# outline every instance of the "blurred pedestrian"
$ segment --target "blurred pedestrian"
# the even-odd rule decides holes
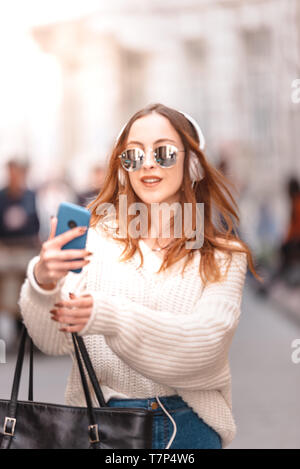
[[[286,281],[289,285],[299,284],[300,280],[300,187],[299,180],[293,176],[288,179],[286,186],[286,192],[290,202],[290,215],[286,233],[278,250],[279,256],[279,262],[277,267],[270,277],[270,278],[261,289],[262,293],[266,293],[273,285],[279,279]]]
[[[283,244],[287,244],[291,242],[299,245],[300,239],[300,185],[299,180],[294,177],[290,177],[287,187],[291,205],[290,214],[290,219],[286,236]]]
[[[14,330],[13,322],[18,327],[21,325],[20,320],[19,309],[17,303],[20,289],[25,277],[28,260],[40,249],[39,228],[40,226],[36,208],[36,192],[27,187],[27,177],[29,169],[29,163],[27,158],[22,156],[17,155],[9,160],[6,165],[7,173],[7,182],[4,188],[0,189],[0,255],[1,259],[0,268],[0,306],[2,338],[5,338],[8,347],[13,344],[14,337],[14,333],[10,333],[7,337],[3,337],[3,330]]]
[[[300,269],[300,187],[299,180],[292,176],[287,183],[287,190],[290,201],[290,218],[286,234],[282,244],[280,247],[280,263],[277,276],[288,274],[291,268]]]
[[[39,221],[36,209],[36,195],[35,191],[31,190],[26,187],[26,179],[29,167],[28,159],[16,157],[9,160],[7,164],[8,179],[6,187],[0,189],[0,242],[6,244],[13,245],[22,243],[23,245],[36,246],[40,243],[38,237],[39,229]]]

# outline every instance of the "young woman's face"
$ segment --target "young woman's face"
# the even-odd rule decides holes
[[[138,119],[133,124],[129,132],[126,148],[141,148],[145,153],[145,158],[143,166],[139,170],[128,173],[130,182],[135,193],[145,204],[157,203],[161,203],[165,202],[171,204],[180,200],[180,193],[183,180],[184,164],[184,148],[180,137],[167,118],[157,113],[153,113]],[[177,154],[176,163],[174,166],[167,168],[162,168],[157,164],[152,150],[159,146],[169,144],[176,146],[179,151]],[[146,177],[156,177],[161,178],[161,181],[153,186],[146,186],[141,180]]]

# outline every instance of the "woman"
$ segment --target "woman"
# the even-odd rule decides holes
[[[40,255],[29,262],[28,277],[21,290],[20,305],[24,321],[35,344],[47,354],[72,354],[73,345],[70,332],[76,332],[84,338],[106,400],[110,406],[146,407],[154,412],[152,448],[224,448],[233,440],[236,431],[231,402],[231,379],[228,358],[229,348],[239,319],[242,294],[248,260],[251,269],[255,274],[251,254],[247,246],[234,235],[233,217],[238,220],[233,200],[222,175],[207,162],[203,153],[204,139],[201,130],[191,117],[160,104],[153,104],[136,113],[121,131],[112,152],[103,188],[93,203],[88,206],[92,214],[86,251],[62,251],[61,247],[69,240],[80,235],[80,227],[55,237],[56,217],[52,221],[50,239],[43,244]],[[73,366],[66,392],[66,404],[84,406],[85,402],[77,367]],[[175,236],[175,221],[185,203],[192,203],[193,211],[191,225],[181,236]],[[194,240],[197,215],[196,203],[204,203],[203,243]],[[130,210],[120,212],[121,196],[126,196],[127,207],[136,202],[141,212],[146,207],[146,216],[140,218],[138,231],[135,216]],[[167,223],[163,218],[163,211],[155,218],[148,209],[164,202],[167,207],[177,203]],[[111,204],[116,208],[114,222],[108,212],[101,209]],[[174,225],[174,235],[162,236],[167,224]],[[120,227],[125,224],[128,229],[126,236],[120,236]],[[83,266],[81,275],[68,271]],[[218,218],[221,214],[227,225],[227,232]],[[90,250],[93,254],[91,260],[87,260]],[[149,182],[158,177],[159,182]]]

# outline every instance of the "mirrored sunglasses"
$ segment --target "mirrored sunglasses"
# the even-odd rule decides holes
[[[140,148],[131,148],[125,150],[118,156],[120,159],[122,167],[127,171],[133,172],[138,170],[142,167],[145,160],[145,152]],[[152,150],[153,152],[156,163],[162,168],[169,168],[175,165],[177,160],[177,154],[185,150],[178,150],[174,145],[166,144],[158,147]]]

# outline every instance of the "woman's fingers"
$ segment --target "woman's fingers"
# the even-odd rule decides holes
[[[62,308],[86,308],[91,306],[93,301],[92,297],[89,295],[90,296],[76,298],[73,300],[60,301],[54,305],[55,307]]]
[[[57,272],[67,271],[81,268],[89,264],[90,262],[90,260],[82,260],[78,261],[63,261],[59,263],[54,263],[51,265],[51,269]]]
[[[84,309],[78,311],[62,309],[57,311],[53,310],[49,311],[52,315],[51,319],[56,322],[64,324],[64,328],[58,329],[63,332],[79,332],[86,325],[91,314],[91,310],[89,309],[84,310]]]
[[[53,316],[51,319],[54,321],[59,322],[63,324],[78,324],[83,325],[87,323],[87,319],[89,316],[81,318],[76,317],[72,316],[60,316],[62,317],[57,316]]]
[[[50,232],[48,240],[50,240],[54,238],[55,236],[56,229],[57,225],[57,217],[52,217],[50,223]]]
[[[93,303],[93,299],[92,295],[88,294],[83,295],[79,297],[70,292],[69,295],[71,300],[63,301],[54,304],[55,309],[50,310],[51,318],[54,321],[64,324],[63,328],[58,330],[65,332],[79,332],[87,323],[92,313]]]
[[[69,230],[61,234],[56,235],[58,221],[57,217],[51,217],[49,238],[42,245],[40,253],[40,258],[35,267],[34,271],[37,282],[41,285],[56,284],[58,280],[66,276],[70,270],[77,270],[86,266],[91,261],[85,257],[92,255],[87,249],[63,249],[64,246],[70,241],[77,237],[83,236],[87,231],[88,227],[77,227]]]
[[[89,317],[91,312],[90,313],[90,309],[86,308],[87,309],[74,310],[66,308],[61,308],[57,309],[54,309],[50,310],[50,314],[51,314],[57,318],[62,319],[68,319],[65,321],[61,321],[64,322],[72,322],[70,321],[71,317],[72,319],[79,318],[77,319],[85,318]]]
[[[69,249],[65,250],[62,250],[56,253],[56,257],[55,255],[56,260],[60,260],[64,261],[71,260],[78,260],[84,258],[84,257],[92,255],[92,253],[91,252],[84,249]]]
[[[77,237],[81,236],[87,231],[87,227],[75,227],[59,235],[52,239],[52,242],[59,248],[61,248],[70,241],[76,238]]]

